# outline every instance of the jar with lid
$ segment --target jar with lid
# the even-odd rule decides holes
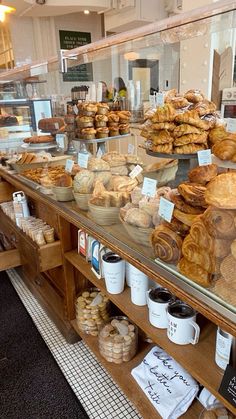
[[[92,288],[83,291],[77,298],[75,303],[76,309],[76,317],[77,323],[79,330],[85,333],[89,334],[93,336],[97,336],[99,328],[105,322],[109,319],[110,303],[108,297],[104,295],[101,291],[96,288]]]

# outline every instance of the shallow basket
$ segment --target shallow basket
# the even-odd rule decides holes
[[[122,220],[120,216],[120,220],[128,234],[132,239],[135,243],[140,244],[144,246],[148,247],[152,249],[151,241],[150,237],[153,231],[153,229],[151,228],[144,228],[131,225]]]
[[[97,224],[107,226],[105,225],[110,225],[119,223],[119,216],[120,208],[114,207],[105,207],[97,206],[88,202],[88,206],[91,216],[96,222]]]
[[[58,202],[59,201],[64,202],[68,201],[72,201],[74,199],[72,191],[72,187],[61,187],[53,186],[52,189],[55,196]]]
[[[89,207],[88,206],[88,202],[92,195],[93,194],[87,194],[75,192],[73,191],[74,198],[78,207],[82,210],[88,211]]]

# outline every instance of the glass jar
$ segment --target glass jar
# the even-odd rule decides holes
[[[108,362],[112,362],[118,364],[130,361],[135,355],[137,351],[138,341],[138,330],[137,326],[132,323],[127,317],[120,316],[116,316],[109,319],[99,330],[99,350],[101,354]]]
[[[93,336],[97,336],[99,327],[105,322],[108,321],[109,317],[110,303],[107,296],[104,295],[101,291],[96,288],[92,288],[83,291],[77,298],[75,303],[76,307],[76,317],[77,323],[79,330],[85,333],[89,334]]]

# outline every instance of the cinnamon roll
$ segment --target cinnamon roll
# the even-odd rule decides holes
[[[151,236],[151,240],[155,255],[158,258],[165,262],[174,264],[177,263],[181,256],[182,239],[179,235],[169,228],[160,224],[154,231]]]

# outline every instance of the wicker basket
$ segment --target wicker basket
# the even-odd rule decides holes
[[[128,234],[132,239],[135,243],[140,244],[146,247],[148,247],[152,249],[151,240],[150,242],[150,237],[153,231],[153,229],[151,228],[143,228],[135,226],[132,225],[127,223],[123,220],[120,217],[120,220]]]
[[[68,201],[72,201],[74,199],[72,191],[72,187],[60,187],[54,186],[52,189],[55,196],[58,202],[59,201],[64,202]]]
[[[88,211],[89,207],[88,206],[88,202],[92,195],[93,194],[89,194],[79,193],[73,191],[74,198],[78,207],[82,210]]]
[[[35,163],[23,164],[11,163],[10,166],[19,173],[31,169],[35,169],[43,167],[53,167],[58,166],[60,165],[65,166],[68,156],[56,156],[58,157],[53,157],[52,160]]]
[[[97,224],[106,226],[119,223],[119,216],[120,208],[114,207],[105,207],[97,206],[88,202],[88,205],[91,217],[95,220]]]
[[[155,179],[158,181],[158,187],[160,187],[175,179],[178,168],[178,164],[176,161],[168,166],[153,172],[145,171],[145,167],[142,173],[143,176],[146,177],[150,178]]]

